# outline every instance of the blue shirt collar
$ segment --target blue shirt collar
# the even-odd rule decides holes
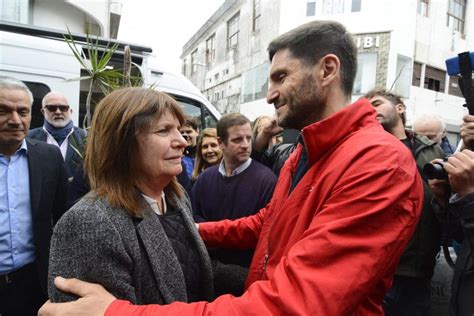
[[[245,170],[250,166],[252,159],[250,158],[245,162],[243,163],[235,169],[233,171],[231,176],[234,176],[239,174]],[[227,177],[224,163],[224,159],[222,159],[219,165],[219,173],[223,175],[225,177]]]
[[[15,152],[12,156],[18,155],[22,153],[23,153],[27,154],[28,150],[26,141],[24,138],[21,145]],[[5,155],[0,153],[0,157],[5,157]]]

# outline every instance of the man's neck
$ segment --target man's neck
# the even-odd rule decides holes
[[[0,145],[0,154],[4,155],[5,157],[9,159],[12,155],[14,155],[16,151],[20,148],[23,142],[22,142],[18,144],[8,145]]]
[[[389,132],[400,140],[406,139],[407,137],[405,130],[404,124],[400,123]]]
[[[239,167],[246,163],[248,161],[246,161],[242,163],[232,163],[224,158],[223,161],[224,167],[226,174],[228,177],[232,176],[235,170]]]

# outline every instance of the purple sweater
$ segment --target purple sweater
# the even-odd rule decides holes
[[[230,177],[225,177],[218,171],[219,165],[208,168],[199,176],[193,187],[192,202],[194,217],[197,222],[210,221],[216,221],[226,219],[236,219],[255,214],[269,202],[272,196],[274,188],[276,184],[277,178],[271,169],[252,159],[250,166],[242,172],[237,175]],[[214,248],[209,250],[210,257],[226,264],[234,264],[249,268],[250,263],[253,255],[253,249],[242,250]]]
[[[218,172],[219,165],[214,166],[207,169],[199,176],[193,187],[192,202],[193,211],[197,222],[208,221],[216,221],[226,219],[236,219],[255,214],[269,202],[272,196],[277,179],[274,173],[267,167],[254,160],[253,159],[249,167],[239,174],[231,177],[225,177]]]

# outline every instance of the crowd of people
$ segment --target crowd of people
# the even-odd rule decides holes
[[[334,21],[312,21],[279,36],[268,45],[270,68],[267,102],[274,105],[277,117],[261,117],[253,122],[239,112],[223,115],[215,128],[200,129],[199,120],[186,116],[178,103],[167,94],[146,88],[121,88],[105,96],[96,107],[91,128],[86,132],[72,124],[71,111],[67,98],[56,90],[45,95],[42,102],[43,126],[29,131],[33,98],[28,86],[14,78],[0,76],[0,315],[80,315],[364,315],[415,316],[430,315],[430,283],[434,273],[436,257],[444,240],[460,245],[454,271],[449,316],[474,315],[474,262],[474,116],[466,116],[460,129],[463,145],[457,151],[449,144],[443,119],[432,115],[415,118],[412,131],[406,127],[406,107],[401,97],[391,91],[375,88],[351,105],[351,96],[357,69],[357,47],[344,26]],[[443,179],[428,179],[422,171],[426,164],[440,162],[447,176]],[[300,133],[293,141],[282,141],[282,132],[293,129]]]

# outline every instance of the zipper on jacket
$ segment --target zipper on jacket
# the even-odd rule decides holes
[[[262,270],[264,272],[265,272],[267,264],[269,257],[269,255],[267,254],[265,254],[264,259]]]

